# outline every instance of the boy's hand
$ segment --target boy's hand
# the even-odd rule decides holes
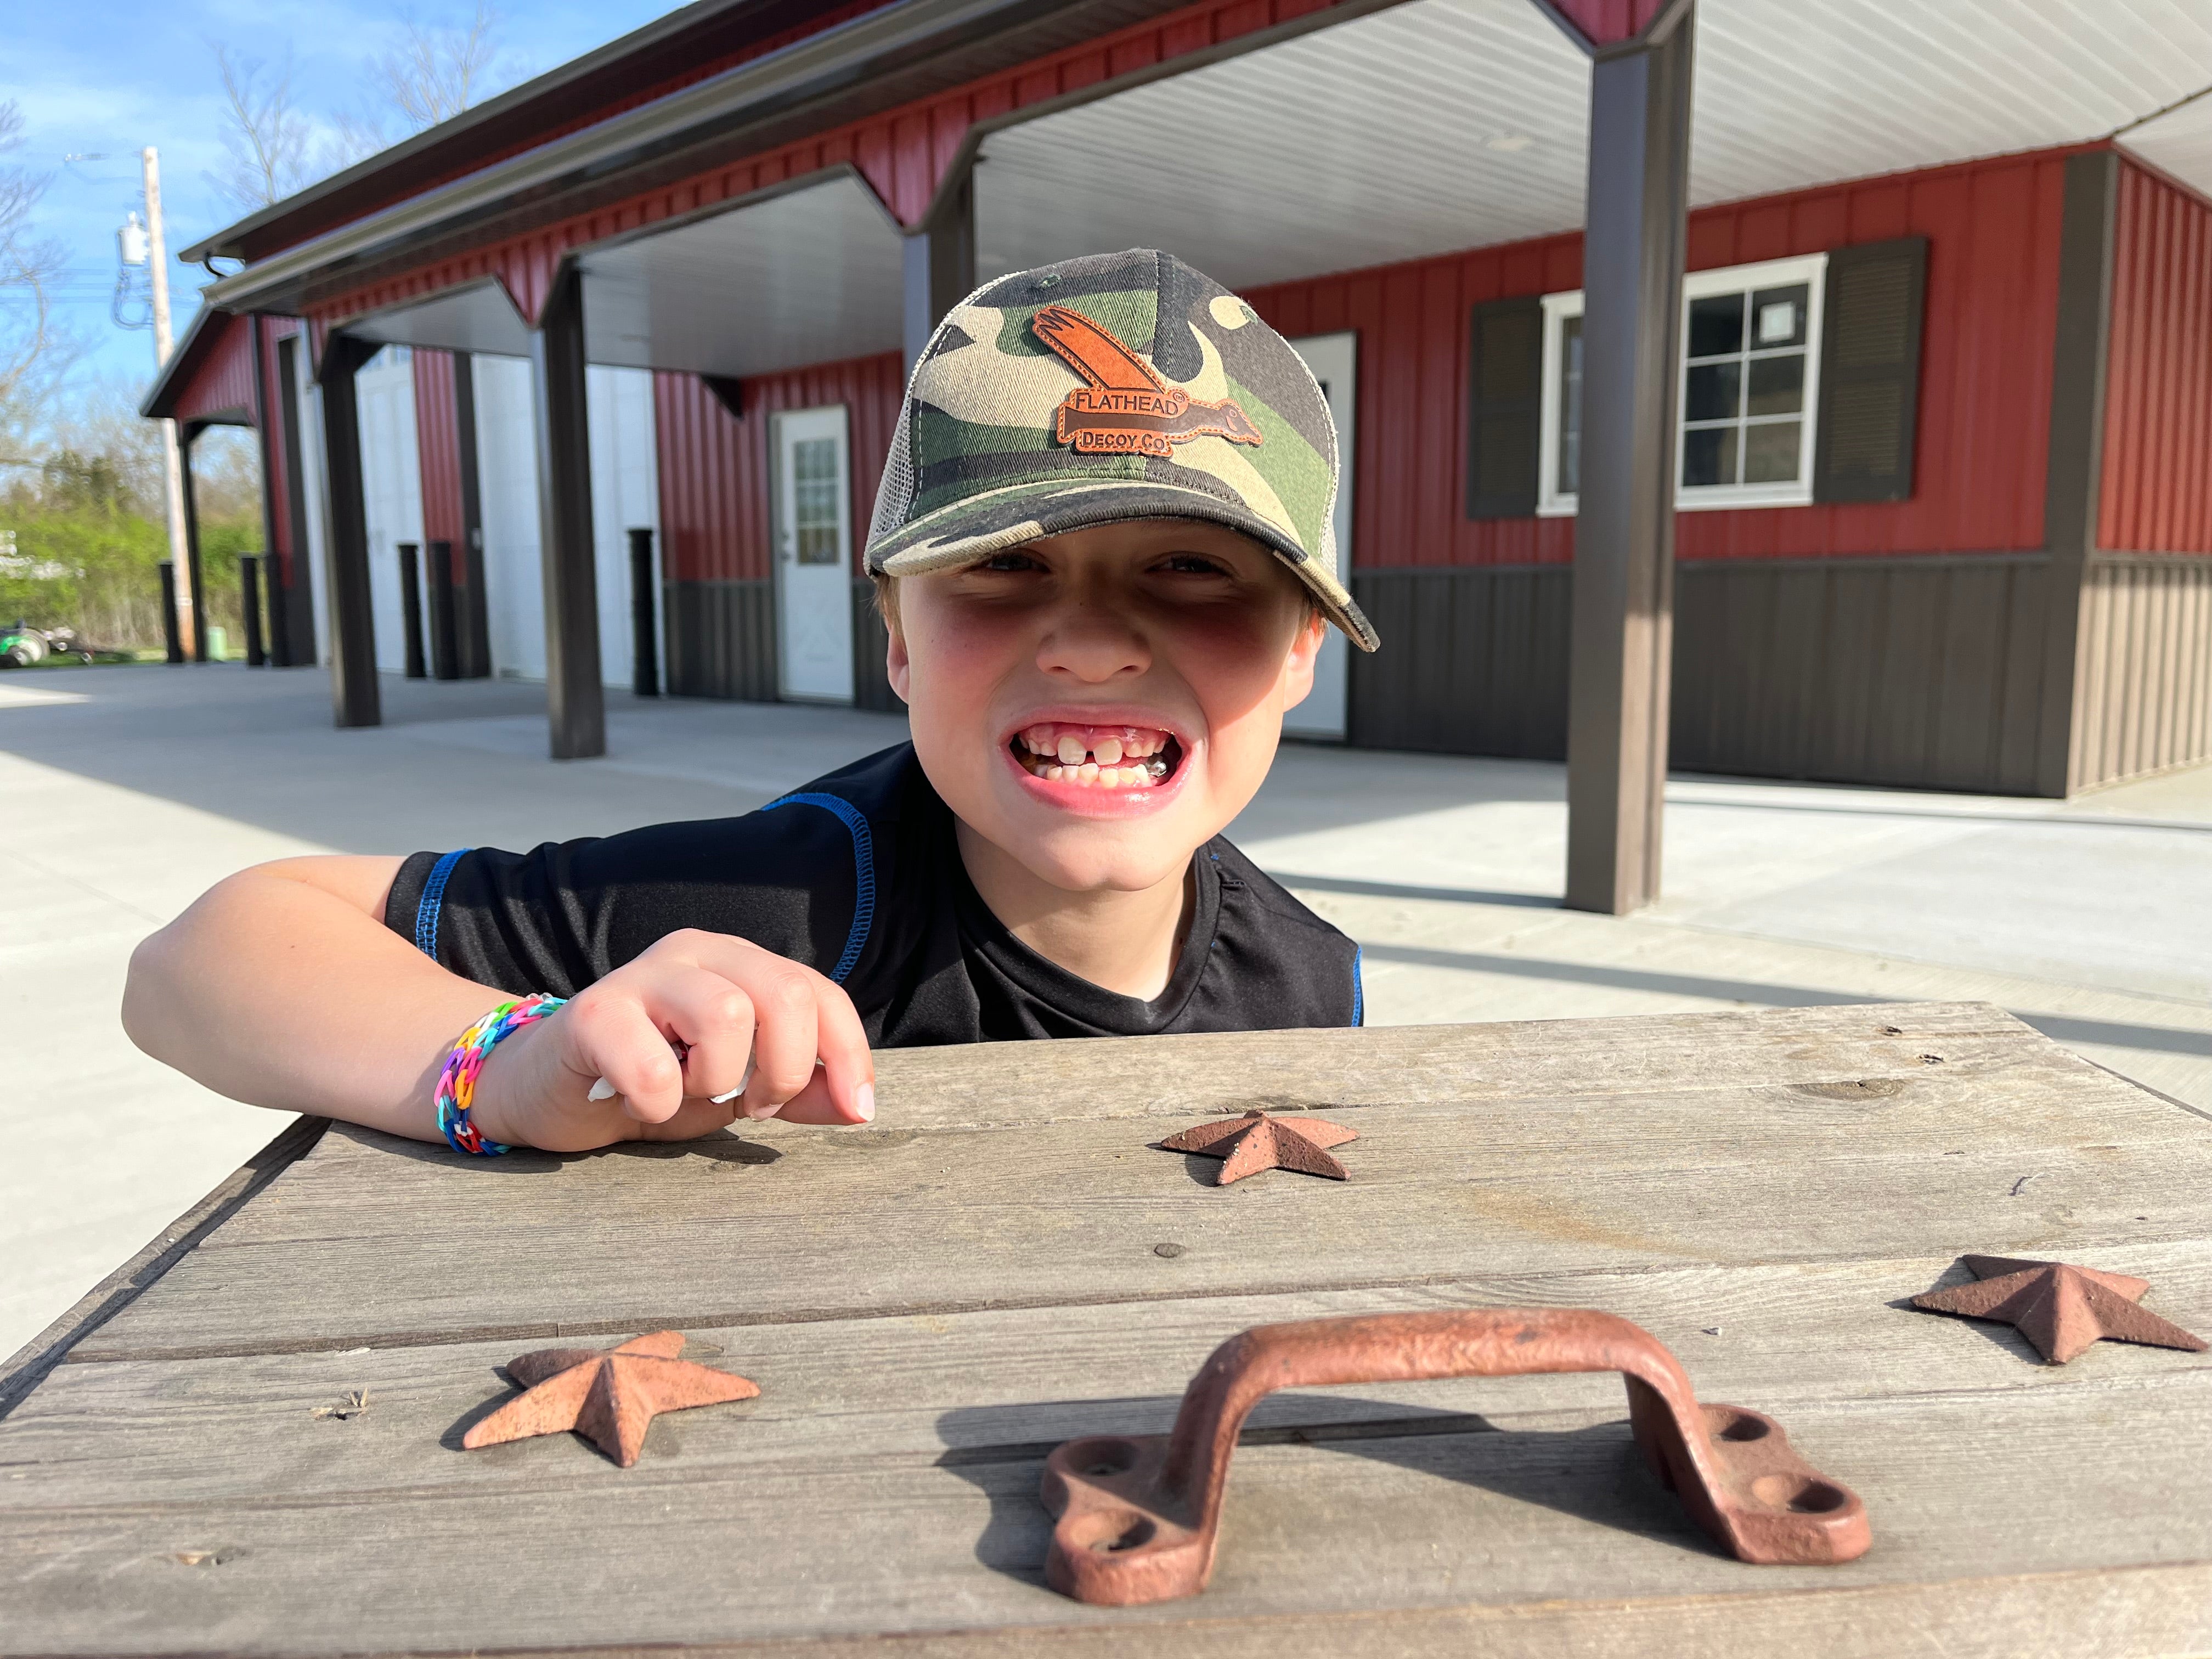
[[[590,986],[550,1018],[514,1033],[495,1048],[478,1081],[472,1118],[493,1140],[553,1151],[586,1151],[627,1139],[695,1139],[741,1117],[852,1125],[873,1119],[872,1064],[861,1021],[842,988],[806,967],[728,935],[685,929],[664,938],[631,962]],[[601,1077],[617,1092],[609,1099],[588,1097]],[[723,1103],[711,1098],[740,1089],[744,1093]],[[672,1038],[689,1048],[680,1061]]]

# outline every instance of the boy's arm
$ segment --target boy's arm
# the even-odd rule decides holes
[[[425,1139],[438,1140],[432,1090],[450,1045],[467,1026],[510,994],[453,975],[384,925],[384,907],[402,860],[330,855],[283,860],[228,877],[133,953],[122,1013],[126,1031],[142,1048],[220,1092],[251,1103],[324,1115]],[[572,1151],[624,1139],[694,1137],[743,1115],[844,1123],[872,1116],[872,1071],[861,1025],[843,991],[811,970],[728,935],[677,932],[584,990],[555,1017],[516,1031],[495,1048],[479,1080],[474,1119],[491,1139]],[[758,1063],[741,1099],[720,1106],[706,1097],[737,1087],[751,1053]],[[614,1100],[591,1102],[590,1088],[603,1075],[620,1093]],[[679,1066],[671,1036],[691,1049]]]

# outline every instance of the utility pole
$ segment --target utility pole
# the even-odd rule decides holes
[[[178,633],[187,661],[196,657],[192,587],[186,539],[182,463],[175,422],[161,420],[168,542],[175,583]],[[149,146],[142,151],[149,245],[152,315],[157,373],[165,368],[173,349],[157,150]]]

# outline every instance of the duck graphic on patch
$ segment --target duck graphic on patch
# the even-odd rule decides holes
[[[1084,454],[1139,453],[1164,459],[1171,457],[1174,445],[1203,435],[1215,435],[1247,447],[1261,445],[1263,435],[1236,400],[1194,401],[1184,389],[1169,385],[1110,331],[1077,310],[1058,304],[1041,307],[1030,324],[1036,336],[1087,382],[1067,392],[1056,410],[1056,439]]]

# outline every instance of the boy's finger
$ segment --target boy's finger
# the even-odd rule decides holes
[[[753,1034],[753,1075],[744,1093],[744,1114],[750,1117],[766,1117],[803,1091],[813,1077],[817,1046],[817,997],[813,981],[817,977],[798,965],[764,954],[740,985],[751,1000],[756,1024]]]
[[[729,1126],[738,1112],[735,1103],[719,1104],[700,1098],[687,1098],[678,1110],[665,1121],[640,1126],[635,1138],[645,1140],[666,1141],[697,1139]]]
[[[823,1087],[836,1115],[829,1116],[797,1118],[788,1104],[780,1115],[795,1121],[851,1124],[870,1121],[875,1115],[872,1060],[863,1024],[847,993],[834,982],[817,978],[817,1053],[822,1066],[808,1088]]]
[[[753,996],[761,1030],[756,1035],[756,1066],[763,1067],[745,1091],[744,1114],[754,1118],[770,1115],[781,1103],[795,1100],[816,1083],[813,1059],[819,1054],[835,1115],[805,1121],[848,1124],[870,1121],[873,1116],[872,1062],[863,1025],[847,994],[827,977],[732,936],[694,930],[681,936],[682,952],[692,961],[744,987]],[[771,985],[795,1000],[801,986],[808,992],[813,1011],[812,1048],[800,1063],[793,1045],[786,1045],[774,1028],[781,1023],[763,1002]],[[785,1068],[780,1072],[768,1066],[765,1049],[774,1044]]]
[[[786,1102],[775,1115],[780,1120],[797,1123],[852,1127],[866,1120],[855,1117],[848,1107],[835,1099],[825,1068],[817,1068],[809,1084],[796,1096]]]
[[[693,1097],[719,1097],[742,1086],[754,1041],[755,1010],[748,994],[723,976],[702,967],[675,967],[654,986],[647,1007],[690,1048],[683,1063],[684,1092]]]
[[[605,1079],[623,1099],[623,1108],[628,1115],[647,1123],[662,1121],[676,1111],[684,1098],[683,1071],[659,1027],[640,1003],[632,998],[611,996],[581,1000],[563,1011],[562,1018],[569,1021],[577,1072]]]

